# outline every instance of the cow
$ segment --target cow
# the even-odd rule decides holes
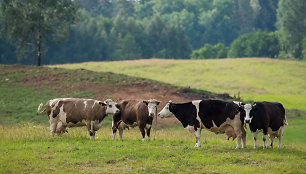
[[[246,133],[243,127],[243,115],[240,115],[239,109],[239,105],[237,103],[218,100],[195,100],[190,102],[184,103],[174,103],[170,100],[165,106],[157,115],[163,118],[174,116],[182,123],[183,127],[191,132],[195,132],[196,140],[195,147],[200,147],[201,145],[200,141],[201,129],[205,128],[217,134],[221,133],[225,133],[228,137],[228,139],[232,137],[233,141],[237,136],[237,149],[241,148],[241,137],[243,141],[242,148],[246,147]]]
[[[127,99],[119,102],[118,103],[118,107],[120,111],[120,112],[114,115],[113,118],[112,126],[113,134],[113,140],[115,139],[117,128],[119,131],[119,139],[122,140],[122,136],[124,128],[134,127],[138,126],[141,132],[143,142],[145,139],[145,131],[146,129],[147,136],[147,140],[150,140],[150,132],[154,116],[157,114],[157,107],[159,104],[161,102],[154,99],[146,100],[137,100]]]
[[[50,124],[50,128],[51,136],[53,137],[55,133],[60,134],[68,131],[65,128],[70,127],[86,126],[89,132],[90,139],[95,139],[95,132],[101,128],[103,119],[108,115],[112,115],[119,112],[119,110],[116,106],[116,103],[109,99],[105,100],[104,102],[97,100],[90,99],[70,98],[58,98],[47,101],[47,102],[43,111],[39,111],[43,108],[43,103],[40,104],[37,111],[40,114],[46,111]]]
[[[253,104],[247,104],[242,107],[245,111],[244,116],[245,116],[244,121],[247,124],[249,124],[250,129],[252,133],[254,140],[254,148],[257,148],[257,135],[259,132],[263,132],[263,148],[267,148],[266,144],[267,134],[269,135],[270,141],[270,145],[273,149],[273,139],[278,136],[279,142],[279,148],[281,148],[282,139],[283,133],[283,126],[288,125],[285,114],[285,110],[282,104],[278,102],[269,102],[263,101],[265,102],[256,102]]]

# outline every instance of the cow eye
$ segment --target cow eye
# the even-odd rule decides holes
[[[109,105],[109,108],[112,108],[112,105]]]

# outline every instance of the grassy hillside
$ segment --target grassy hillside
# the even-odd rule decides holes
[[[104,120],[102,129],[97,132],[95,141],[91,141],[85,127],[68,129],[69,133],[51,138],[46,114],[37,115],[36,111],[39,103],[55,97],[69,97],[104,98],[113,95],[105,92],[108,88],[113,89],[121,85],[130,86],[136,81],[140,84],[138,79],[111,73],[101,73],[79,70],[56,69],[21,66],[0,66],[0,173],[126,173],[304,173],[306,164],[305,158],[306,154],[306,128],[306,113],[299,111],[291,111],[287,113],[289,126],[285,127],[284,133],[283,148],[253,149],[253,141],[249,129],[247,136],[247,149],[235,150],[236,141],[228,141],[225,135],[219,135],[203,130],[201,138],[202,148],[195,148],[195,135],[183,129],[182,126],[168,127],[156,131],[151,131],[151,142],[142,142],[140,133],[138,128],[124,131],[123,135],[124,141],[112,141],[111,120],[111,116]],[[159,125],[166,120],[160,120]],[[262,146],[262,140],[257,144]],[[276,146],[278,139],[275,139]]]
[[[203,60],[163,60],[159,59],[145,60],[122,61],[106,62],[93,62],[74,64],[56,65],[51,67],[60,67],[72,69],[81,68],[101,72],[113,72],[151,79],[176,85],[183,87],[189,86],[193,88],[211,91],[217,93],[228,93],[232,96],[239,93],[243,100],[250,100],[259,101],[263,100],[270,101],[279,101],[283,103],[285,108],[294,109],[292,108],[306,110],[306,62],[291,61],[285,60],[277,60],[265,58],[246,58],[244,59],[225,59]]]

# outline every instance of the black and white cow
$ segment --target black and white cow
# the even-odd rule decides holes
[[[244,118],[245,123],[248,123],[254,139],[254,148],[257,148],[257,135],[259,132],[263,132],[263,139],[264,143],[263,148],[266,148],[266,144],[267,134],[269,134],[270,139],[271,147],[273,147],[273,139],[278,136],[279,142],[279,149],[281,146],[283,133],[283,129],[284,125],[288,125],[285,115],[285,110],[282,104],[278,102],[255,102],[253,105],[249,104],[242,106],[245,112],[244,114],[245,116],[245,120]]]
[[[237,136],[237,144],[236,148],[240,148],[241,142],[241,137],[243,141],[242,148],[246,147],[246,133],[243,127],[243,114],[241,117],[240,115],[238,103],[221,101],[219,100],[193,100],[195,101],[184,103],[173,103],[170,100],[161,111],[157,114],[162,118],[174,116],[182,123],[183,127],[191,132],[195,132],[196,140],[195,147],[200,147],[201,145],[200,141],[201,129],[205,128],[217,134],[224,133],[228,136],[228,140],[231,136],[234,140]]]

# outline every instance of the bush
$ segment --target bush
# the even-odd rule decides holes
[[[201,48],[198,50],[194,50],[191,55],[191,59],[201,59],[218,58],[226,58],[227,56],[228,48],[223,45],[222,43],[219,43],[215,45],[206,44]]]
[[[274,58],[279,56],[278,55],[280,50],[280,46],[278,37],[276,33],[261,32],[258,32],[254,33],[250,33],[239,36],[237,39],[232,42],[228,55],[228,57],[270,57]]]

